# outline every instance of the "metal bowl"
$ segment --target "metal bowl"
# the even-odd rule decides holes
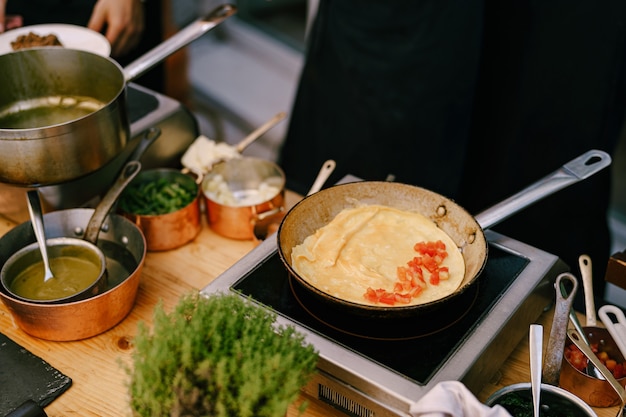
[[[550,409],[558,411],[562,415],[566,415],[572,417],[597,417],[597,414],[582,400],[571,393],[561,388],[547,384],[541,384],[541,404],[542,410],[546,410]],[[532,397],[530,383],[519,383],[502,388],[491,395],[486,401],[486,405],[490,406],[501,405],[509,399],[515,397],[527,403],[529,412],[525,415],[532,415]],[[509,411],[513,417],[517,415]]]

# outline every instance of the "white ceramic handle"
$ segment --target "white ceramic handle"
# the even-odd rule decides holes
[[[596,326],[597,322],[595,307],[593,284],[592,262],[590,256],[584,254],[579,257],[579,266],[582,278],[586,313],[586,326],[592,327]]]
[[[626,318],[620,308],[612,305],[605,305],[600,308],[598,312],[600,319],[611,335],[624,357],[626,357]],[[614,316],[615,320],[614,320],[608,315],[610,314]]]

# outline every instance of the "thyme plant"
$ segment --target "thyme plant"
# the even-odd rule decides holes
[[[284,417],[289,405],[297,398],[300,389],[308,382],[315,372],[318,354],[292,326],[277,326],[275,314],[259,307],[234,294],[219,294],[206,297],[194,293],[182,297],[173,311],[166,315],[160,303],[155,309],[152,333],[144,323],[140,323],[134,343],[133,366],[129,371],[131,375],[130,389],[132,410],[136,416],[146,416],[275,417]]]

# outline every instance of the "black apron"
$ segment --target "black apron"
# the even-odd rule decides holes
[[[295,104],[292,111],[287,137],[279,160],[286,173],[289,187],[304,192],[309,188],[324,161],[330,158],[337,160],[337,168],[329,183],[349,173],[370,180],[384,180],[390,173],[397,181],[419,185],[448,195],[454,192],[462,173],[462,163],[467,141],[480,48],[482,25],[481,0],[439,1],[322,0],[312,32],[307,58]]]

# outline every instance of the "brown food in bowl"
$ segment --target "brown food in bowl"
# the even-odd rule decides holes
[[[11,46],[14,51],[22,49],[44,46],[63,46],[63,45],[55,34],[49,34],[41,36],[33,32],[29,32],[28,34],[18,36],[15,41],[11,41]]]

